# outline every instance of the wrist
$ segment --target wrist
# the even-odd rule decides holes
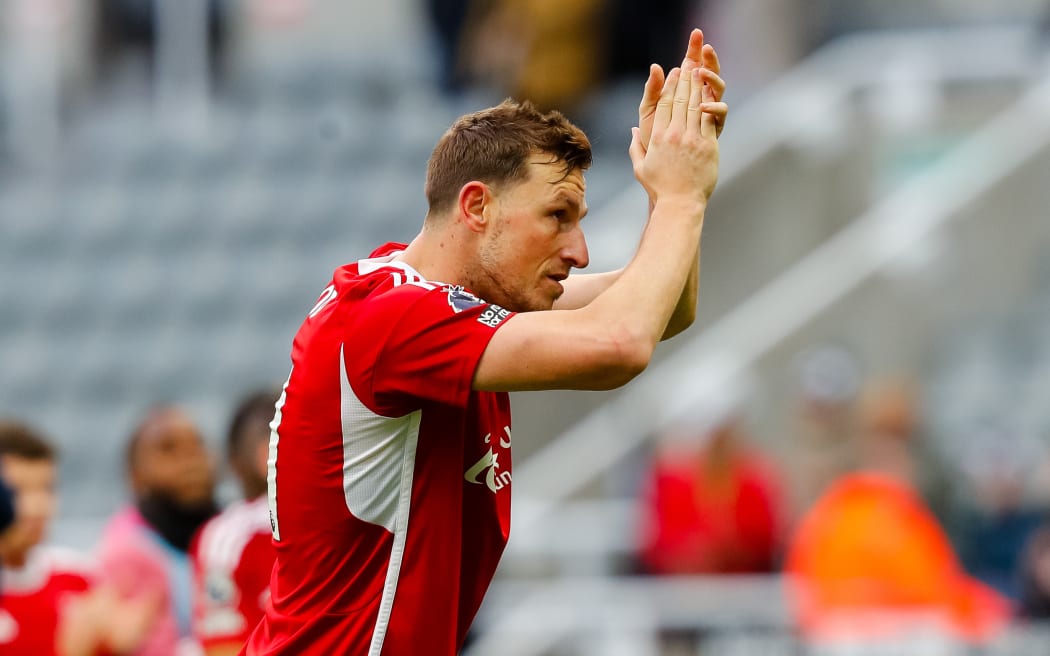
[[[706,210],[707,200],[689,195],[668,195],[653,199],[650,199],[650,215],[659,209],[661,213],[668,212],[677,215],[689,216],[698,220],[702,219]]]

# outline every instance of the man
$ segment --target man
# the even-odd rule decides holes
[[[30,427],[20,423],[0,421],[0,470],[16,495],[16,513],[13,523],[0,537],[0,561],[4,568],[4,587],[0,595],[0,653],[45,656],[60,654],[64,656],[130,653],[141,641],[156,612],[156,602],[147,598],[130,603],[118,603],[110,590],[94,584],[94,572],[85,559],[71,551],[42,545],[57,505],[56,484],[56,455],[51,445]]]
[[[458,652],[493,574],[509,534],[512,441],[508,391],[538,389],[613,389],[644,370],[658,340],[688,326],[695,310],[697,257],[704,210],[717,178],[717,126],[725,114],[715,53],[696,31],[691,38],[686,72],[651,70],[630,150],[637,177],[650,195],[651,214],[635,258],[622,272],[570,278],[570,270],[587,266],[588,255],[580,223],[586,211],[583,173],[592,157],[586,136],[558,113],[541,114],[530,105],[510,102],[459,119],[439,141],[428,164],[426,187],[429,209],[421,233],[407,246],[388,243],[367,259],[338,269],[292,343],[292,367],[271,426],[268,498],[276,555],[270,607],[248,642],[246,654],[452,655]]]
[[[134,431],[127,445],[126,464],[133,495],[133,505],[122,510],[107,525],[99,549],[100,566],[105,579],[118,590],[120,598],[127,600],[156,595],[162,600],[162,610],[149,632],[149,638],[136,654],[140,656],[170,656],[192,645],[190,626],[192,594],[192,577],[188,553],[192,536],[216,511],[213,495],[214,479],[213,464],[200,433],[193,421],[184,411],[173,407],[159,407],[150,411]]]
[[[269,426],[278,396],[277,392],[261,391],[249,395],[239,403],[232,418],[227,437],[227,455],[230,465],[241,484],[244,500],[233,504],[207,523],[200,531],[191,552],[195,580],[193,634],[209,656],[237,654],[262,616],[269,599],[269,582],[274,559],[266,497],[266,481]]]

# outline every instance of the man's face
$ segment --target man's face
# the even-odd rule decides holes
[[[494,202],[485,212],[490,214],[491,227],[485,235],[481,247],[479,269],[470,276],[472,290],[487,300],[515,311],[550,310],[554,302],[563,292],[562,282],[573,268],[585,268],[588,263],[588,252],[580,223],[587,210],[584,199],[585,183],[582,171],[577,169],[565,174],[563,162],[551,162],[549,156],[536,155],[527,163],[528,175],[523,181],[496,191]]]
[[[132,461],[131,472],[132,483],[136,493],[140,497],[155,493],[165,495],[180,505],[191,506],[210,500],[213,493],[213,462],[199,431],[187,415],[179,410],[172,409],[163,411],[150,419],[141,433]]]
[[[14,524],[3,534],[2,543],[5,558],[22,559],[30,549],[44,540],[49,524],[55,513],[57,503],[55,462],[45,459],[27,459],[10,455],[0,457],[0,467],[4,479],[15,493],[16,516]]]

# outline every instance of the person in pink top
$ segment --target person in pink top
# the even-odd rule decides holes
[[[214,464],[197,427],[184,411],[171,407],[159,407],[150,411],[137,427],[129,441],[126,454],[128,475],[133,495],[132,504],[119,511],[106,526],[99,548],[98,556],[103,576],[127,599],[159,594],[163,599],[163,608],[144,645],[136,652],[137,656],[178,656],[200,652],[191,637],[190,626],[192,591],[192,576],[188,550],[195,531],[217,512],[214,497]]]

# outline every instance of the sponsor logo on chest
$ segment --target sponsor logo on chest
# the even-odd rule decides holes
[[[512,481],[512,473],[508,470],[501,470],[499,458],[506,451],[508,458],[511,445],[511,431],[508,425],[502,428],[502,434],[497,437],[497,442],[493,444],[493,435],[489,432],[484,438],[484,443],[490,445],[488,451],[472,466],[466,471],[464,478],[469,483],[477,485],[484,485],[495,494],[510,485]]]

